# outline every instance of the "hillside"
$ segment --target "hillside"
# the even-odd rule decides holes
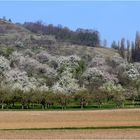
[[[71,98],[76,101],[80,103],[81,107],[86,106],[90,101],[92,98],[94,102],[100,106],[104,103],[112,101],[115,102],[116,106],[122,106],[125,100],[139,100],[140,96],[140,63],[130,63],[119,55],[117,50],[110,48],[97,47],[81,45],[74,44],[68,41],[61,41],[57,39],[55,35],[48,35],[40,33],[35,33],[30,31],[21,24],[15,24],[5,21],[0,21],[0,88],[0,99],[3,99],[3,95],[5,97],[3,103],[16,102],[14,99],[17,98],[19,102],[23,101],[27,105],[31,102],[40,102],[43,106],[48,102],[53,105],[52,97],[53,93],[57,94],[58,103],[62,105],[62,108],[67,105],[67,100]],[[16,97],[20,95],[20,98]],[[49,101],[48,98],[52,98]],[[36,101],[32,100],[36,98]],[[26,100],[23,98],[27,97]],[[13,95],[13,98],[10,97]],[[73,99],[73,95],[75,96]]]
[[[63,42],[57,42],[55,38],[55,36],[48,35],[36,34],[28,30],[19,24],[15,24],[5,21],[0,21],[0,46],[1,48],[6,47],[12,47],[16,50],[24,48],[23,49],[23,50],[30,49],[41,49],[46,50],[53,55],[70,55],[75,54],[79,56],[83,56],[88,55],[92,57],[93,57],[98,54],[101,55],[105,56],[103,57],[108,57],[112,56],[116,53],[118,53],[113,49],[107,48],[91,47],[87,46],[75,45],[69,43]]]
[[[0,40],[1,46],[9,47],[13,47],[15,48],[16,46],[20,48],[21,47],[26,48],[41,47],[41,46],[45,47],[45,45],[50,45],[48,44],[56,41],[52,39],[54,38],[50,36],[44,36],[36,34],[31,33],[30,31],[20,25],[7,22],[8,21],[0,21]]]

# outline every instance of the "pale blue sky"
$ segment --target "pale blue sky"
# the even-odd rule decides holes
[[[128,1],[130,2],[124,1],[113,2],[109,1],[99,1],[101,2],[93,1],[89,1],[87,2],[81,1],[74,2],[76,1],[49,1],[21,1],[14,1],[16,2],[10,1],[0,1],[0,17],[6,16],[7,18],[11,18],[13,22],[16,22],[33,21],[41,20],[49,25],[51,23],[55,25],[61,24],[68,27],[73,30],[80,27],[81,28],[89,28],[98,30],[100,33],[101,39],[107,39],[109,43],[113,41],[111,40],[118,40],[124,37],[131,40],[134,40],[135,34],[138,29],[140,32],[140,2],[138,1],[132,2],[134,1]]]

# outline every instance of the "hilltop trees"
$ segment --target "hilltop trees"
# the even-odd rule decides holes
[[[74,44],[85,45],[95,47],[100,46],[100,43],[99,32],[95,30],[83,29],[80,28],[75,31],[73,31],[66,27],[62,27],[62,25],[55,26],[51,24],[47,25],[44,24],[40,21],[36,21],[38,22],[25,22],[23,26],[30,30],[31,31],[35,33],[46,35],[54,35],[55,37],[58,41],[69,42]]]
[[[100,45],[99,34],[97,31],[85,29],[77,29],[73,37],[72,42],[73,43],[77,44],[82,45],[90,46],[97,47]]]

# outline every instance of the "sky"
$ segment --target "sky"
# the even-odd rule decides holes
[[[64,26],[66,26],[73,30],[77,29],[78,28],[85,28],[97,30],[99,31],[101,40],[102,40],[106,39],[108,43],[109,46],[113,40],[119,41],[117,40],[119,40],[123,37],[130,40],[134,40],[136,32],[136,31],[140,31],[140,1],[0,1],[0,17],[6,16],[4,17],[9,18],[14,22],[20,22],[22,23],[26,21],[38,21],[38,20],[42,21],[47,24],[52,24],[56,25],[60,24]]]

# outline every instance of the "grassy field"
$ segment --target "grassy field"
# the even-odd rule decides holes
[[[1,111],[0,114],[0,138],[7,138],[5,139],[12,138],[28,138],[32,139],[37,138],[64,139],[75,139],[104,138],[108,139],[111,138],[116,138],[123,139],[121,138],[130,139],[135,138],[140,139],[140,109],[118,109],[114,110],[106,110],[84,111]]]

